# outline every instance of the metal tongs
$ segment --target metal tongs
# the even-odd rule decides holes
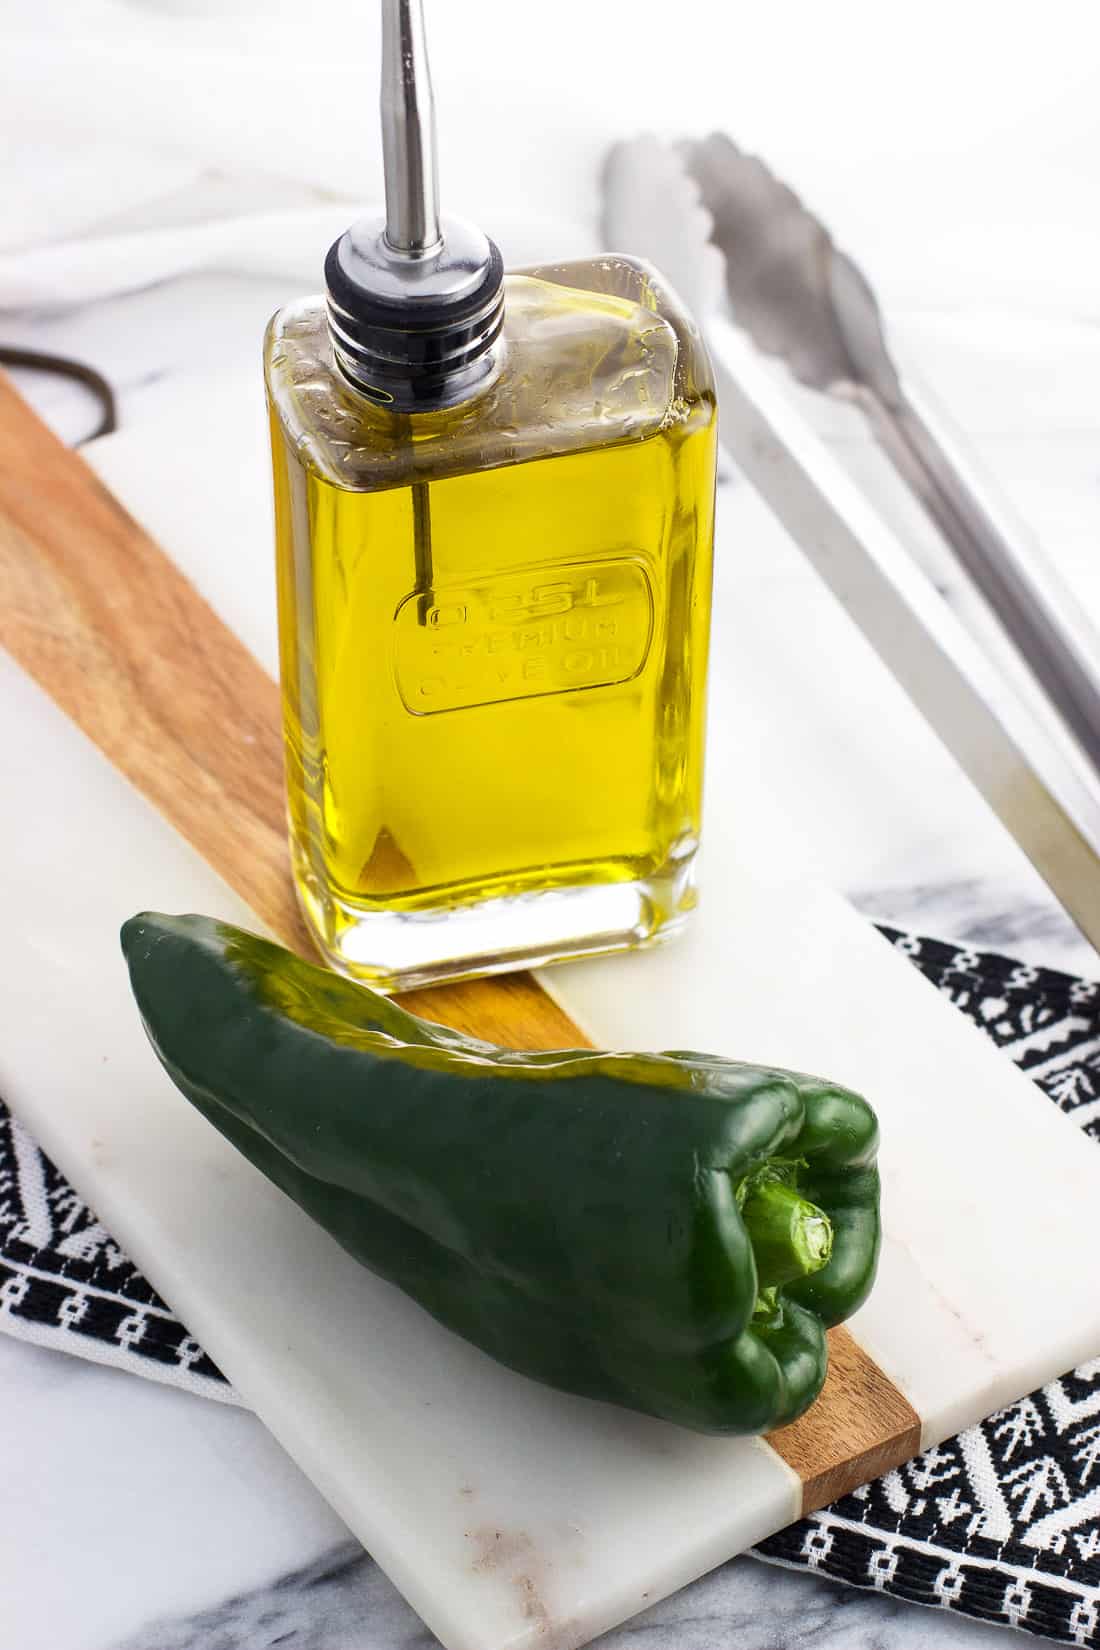
[[[715,362],[724,445],[851,614],[905,690],[1019,843],[1080,929],[1100,949],[1100,639],[1043,555],[1014,522],[959,440],[899,370],[889,350],[879,307],[866,279],[790,189],[723,135],[673,147],[645,137],[612,149],[604,173],[604,244],[652,256],[694,310]],[[977,593],[989,628],[964,626],[907,548],[822,442],[760,355],[779,357],[802,386],[853,404],[863,412],[877,441]]]

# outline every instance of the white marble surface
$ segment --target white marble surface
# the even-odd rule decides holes
[[[449,1650],[571,1650],[797,1517],[802,1497],[797,1478],[764,1439],[713,1440],[521,1381],[454,1337],[352,1261],[178,1098],[140,1034],[116,942],[119,923],[134,909],[201,910],[249,923],[238,900],[29,679],[0,657],[0,738],[16,793],[35,792],[40,814],[33,834],[12,813],[0,813],[0,858],[12,877],[0,950],[0,993],[8,1012],[0,1053],[0,1092],[287,1450]],[[883,1129],[884,1243],[879,1285],[851,1328],[914,1405],[929,1447],[1092,1355],[1100,1340],[1090,1213],[1100,1202],[1100,1156],[1083,1145],[1077,1129],[834,894],[789,881],[798,850],[741,788],[735,744],[718,739],[709,771],[703,909],[677,948],[550,971],[546,981],[599,1046],[735,1048],[746,1059],[829,1074],[874,1098]],[[232,622],[257,582],[250,569],[266,560],[262,473],[237,480],[253,502],[221,611]],[[740,705],[766,716],[768,696],[731,655],[716,657],[712,695],[716,715]],[[726,563],[716,576],[715,621],[720,634],[732,628],[739,591]],[[1010,1271],[1003,1266],[1003,1199],[1011,1201],[1018,1254]],[[975,1199],[971,1163],[980,1159],[999,1199]],[[754,854],[727,824],[739,809],[758,839]],[[59,880],[57,866],[94,863],[95,878]],[[207,545],[191,536],[179,559],[188,571]],[[156,442],[144,440],[145,463],[156,466]],[[212,479],[203,496],[220,516]],[[116,489],[129,500],[116,453]],[[52,1034],[63,1011],[69,1035]]]
[[[436,1641],[252,1416],[67,1357],[0,1338],[0,1438],[5,1464],[4,1522],[5,1568],[0,1620],[4,1645],[33,1650],[267,1650],[429,1650]],[[806,1642],[831,1650],[991,1650],[1034,1641],[743,1559],[733,1561],[599,1641],[597,1650],[720,1650],[723,1646],[778,1650]]]
[[[566,1],[531,53],[492,31],[506,7],[483,0],[489,30],[467,28],[468,7],[436,8],[446,55],[440,102],[452,124],[444,184],[493,227],[514,226],[513,261],[562,249],[592,205],[597,152],[605,137],[654,123],[688,131],[721,121],[797,182],[876,271],[907,349],[1095,611],[1100,449],[1100,240],[1089,204],[1100,183],[1096,61],[1077,0],[1055,0],[1036,18],[936,1],[906,39],[904,67],[887,13],[859,0],[754,11],[750,31],[703,0],[684,0],[675,73],[651,44],[666,9],[640,4],[624,36],[619,10]],[[0,243],[0,332],[6,341],[83,354],[119,384],[124,428],[148,427],[208,374],[253,361],[263,320],[286,297],[315,283],[311,216],[361,189],[342,119],[294,120],[285,92],[348,86],[354,67],[324,39],[334,2],[312,8],[307,77],[289,3],[204,5],[198,0],[48,2],[2,22],[0,128],[9,142],[2,181],[10,205]],[[257,1650],[280,1641],[297,1650],[383,1650],[430,1641],[414,1616],[250,1416],[27,1347],[0,1341],[0,1432],[4,1439],[0,1642],[31,1650]],[[1100,965],[764,514],[750,503],[737,541],[721,540],[744,582],[745,624],[721,642],[772,685],[770,717],[729,727],[742,752],[745,790],[770,797],[803,864],[878,916],[1095,974]],[[739,1559],[618,1631],[614,1643],[784,1650],[806,1640],[864,1650],[1027,1640]],[[236,231],[200,255],[185,237],[148,247],[151,231],[257,209],[291,215],[245,243]],[[88,413],[80,392],[27,378],[26,389],[67,437],[78,437]],[[163,538],[179,510],[202,510],[197,489],[173,496],[151,483]],[[870,465],[865,447],[838,416],[831,434],[855,465]],[[576,39],[590,40],[592,71],[577,64]],[[163,456],[187,475],[186,442]],[[512,115],[508,144],[498,143],[500,109]],[[688,60],[682,42],[696,36],[707,48]],[[614,44],[615,74],[600,68]]]
[[[0,860],[14,872],[0,954],[0,992],[9,1010],[0,1055],[0,1089],[24,1125],[94,1206],[99,1217],[449,1650],[570,1650],[792,1520],[801,1508],[801,1485],[791,1469],[762,1438],[715,1439],[524,1381],[441,1328],[407,1298],[360,1267],[179,1098],[141,1034],[117,943],[119,923],[136,909],[199,910],[247,924],[254,920],[236,897],[11,660],[0,654],[0,736],[17,788],[35,786],[42,813],[33,835],[0,813]],[[1074,1128],[1051,1107],[1026,1111],[1020,1157],[1050,1161],[1051,1178],[1082,1190],[1044,1222],[1037,1199],[1022,1239],[1034,1267],[1060,1265],[1066,1249],[1081,1254],[1079,1209],[1100,1198],[1100,1156],[1081,1152]],[[1075,1361],[1081,1336],[1100,1338],[1088,1267],[1072,1263],[1050,1318],[1047,1376]],[[978,1062],[957,1072],[957,1100],[1001,1072],[995,1053],[977,1042]],[[990,1288],[992,1311],[976,1315],[975,1333],[1002,1336],[1014,1326]],[[919,1019],[923,988],[899,956],[893,994],[911,1002]],[[1018,1329],[1015,1358],[1000,1344],[991,1356],[1016,1397],[1021,1386]],[[98,875],[66,888],[55,868],[82,860],[96,865]],[[975,1403],[974,1370],[964,1362],[951,1389],[959,1401]],[[937,1017],[957,1032],[957,1016],[930,994],[931,1042]],[[831,933],[810,917],[805,923],[823,953]],[[764,902],[743,926],[750,936],[770,914]],[[826,1031],[827,1000],[818,993],[816,1017]],[[69,1034],[52,1035],[63,1010]]]

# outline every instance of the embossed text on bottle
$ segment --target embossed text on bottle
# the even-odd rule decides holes
[[[419,715],[622,683],[639,674],[645,663],[653,633],[654,607],[650,579],[642,562],[624,557],[563,566],[558,564],[498,575],[485,582],[442,586],[406,596],[395,616],[395,671],[400,695],[407,709]]]

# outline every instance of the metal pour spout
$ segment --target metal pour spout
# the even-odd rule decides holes
[[[443,241],[440,220],[435,109],[421,0],[382,0],[382,52],[381,105],[386,207],[385,243],[392,253],[418,259],[438,251]]]
[[[381,106],[386,205],[354,222],[329,250],[325,262],[329,325],[335,363],[353,389],[396,414],[453,406],[470,397],[493,372],[504,313],[503,261],[498,248],[482,232],[459,217],[439,218],[435,114],[421,0],[381,0],[382,29]]]

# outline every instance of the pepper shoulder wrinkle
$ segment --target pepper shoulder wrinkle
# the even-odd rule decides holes
[[[143,914],[125,924],[122,938],[136,1001],[155,1051],[175,1085],[221,1133],[361,1263],[403,1290],[442,1323],[512,1369],[551,1386],[713,1434],[758,1434],[792,1421],[818,1397],[827,1368],[826,1329],[856,1311],[873,1284],[880,1239],[876,1118],[863,1097],[820,1079],[696,1053],[520,1052],[501,1049],[418,1019],[387,999],[237,928],[204,917]]]

